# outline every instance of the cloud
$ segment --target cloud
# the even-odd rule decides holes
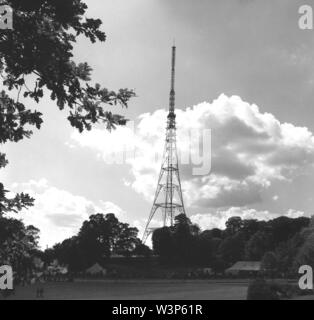
[[[184,110],[177,110],[177,141],[184,198],[188,206],[199,207],[217,207],[244,206],[260,202],[262,192],[271,186],[273,181],[290,181],[297,175],[311,167],[314,159],[314,139],[312,134],[306,127],[298,127],[288,123],[282,123],[269,113],[262,113],[257,105],[247,103],[237,96],[229,97],[223,94],[211,103],[204,102]],[[139,122],[135,128],[133,123],[129,128],[118,128],[112,135],[104,130],[98,129],[79,135],[73,132],[71,142],[95,150],[100,158],[107,159],[112,157],[111,146],[116,153],[128,152],[129,157],[124,157],[124,162],[130,166],[133,181],[128,180],[128,184],[137,192],[142,194],[145,198],[151,201],[153,197],[160,168],[160,162],[164,144],[166,111],[158,110],[153,113],[142,114],[139,118]],[[200,176],[193,175],[193,168],[198,166],[192,162],[188,163],[182,160],[200,158],[201,151],[199,147],[205,147],[201,139],[199,144],[192,141],[190,132],[201,131],[211,129],[211,172]]]
[[[114,213],[120,219],[125,217],[125,213],[120,207],[109,201],[99,201],[96,203],[81,196],[74,195],[66,190],[59,189],[50,185],[46,179],[41,179],[37,181],[31,180],[25,183],[13,183],[11,187],[12,191],[17,192],[22,191],[28,193],[35,198],[34,206],[13,216],[16,218],[22,218],[26,225],[33,225],[40,229],[40,244],[42,248],[52,245],[76,234],[81,226],[83,221],[87,219],[91,215],[97,213]]]
[[[58,227],[69,228],[75,228],[82,222],[81,218],[82,219],[81,215],[77,214],[57,213],[55,214],[47,214],[46,216],[54,225]]]
[[[244,219],[268,220],[274,219],[283,215],[276,213],[272,213],[266,210],[260,211],[253,209],[244,208],[236,207],[232,207],[226,210],[217,210],[212,213],[198,214],[192,215],[190,218],[192,222],[198,224],[202,230],[212,229],[214,228],[225,229],[225,223],[230,217],[237,216],[241,217],[244,221]],[[290,218],[295,218],[303,216],[309,217],[310,216],[301,211],[298,211],[291,209],[284,215]]]

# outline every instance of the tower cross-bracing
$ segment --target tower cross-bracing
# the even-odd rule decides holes
[[[180,177],[179,172],[178,160],[176,144],[176,126],[175,103],[175,92],[174,88],[175,84],[175,69],[176,47],[172,46],[171,73],[171,85],[169,103],[169,110],[167,118],[166,137],[161,167],[154,199],[153,203],[143,236],[143,244],[147,239],[147,238],[154,229],[150,225],[153,218],[162,219],[163,226],[173,226],[174,222],[174,217],[179,214],[185,214],[185,210],[183,201]]]

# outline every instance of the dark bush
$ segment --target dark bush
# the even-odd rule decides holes
[[[297,295],[302,296],[312,295],[314,294],[314,290],[306,289],[307,290],[298,289],[297,294]]]
[[[255,280],[249,284],[248,290],[247,293],[247,300],[279,300],[279,297],[276,290],[273,286],[262,279],[257,279],[259,280]]]

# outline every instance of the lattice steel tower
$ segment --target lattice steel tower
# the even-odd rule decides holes
[[[185,213],[180,180],[176,145],[175,96],[175,92],[174,88],[175,82],[175,66],[176,48],[174,45],[172,48],[171,75],[171,86],[169,102],[169,112],[167,117],[166,138],[161,168],[159,176],[153,204],[145,229],[142,242],[145,243],[146,239],[155,228],[150,228],[150,223],[155,215],[160,214],[163,221],[163,226],[173,226],[175,216],[179,214]]]

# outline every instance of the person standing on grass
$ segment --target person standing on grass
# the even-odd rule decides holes
[[[35,285],[36,283],[36,298],[44,298],[44,292],[43,283],[43,279],[41,277],[37,277],[36,280]]]

